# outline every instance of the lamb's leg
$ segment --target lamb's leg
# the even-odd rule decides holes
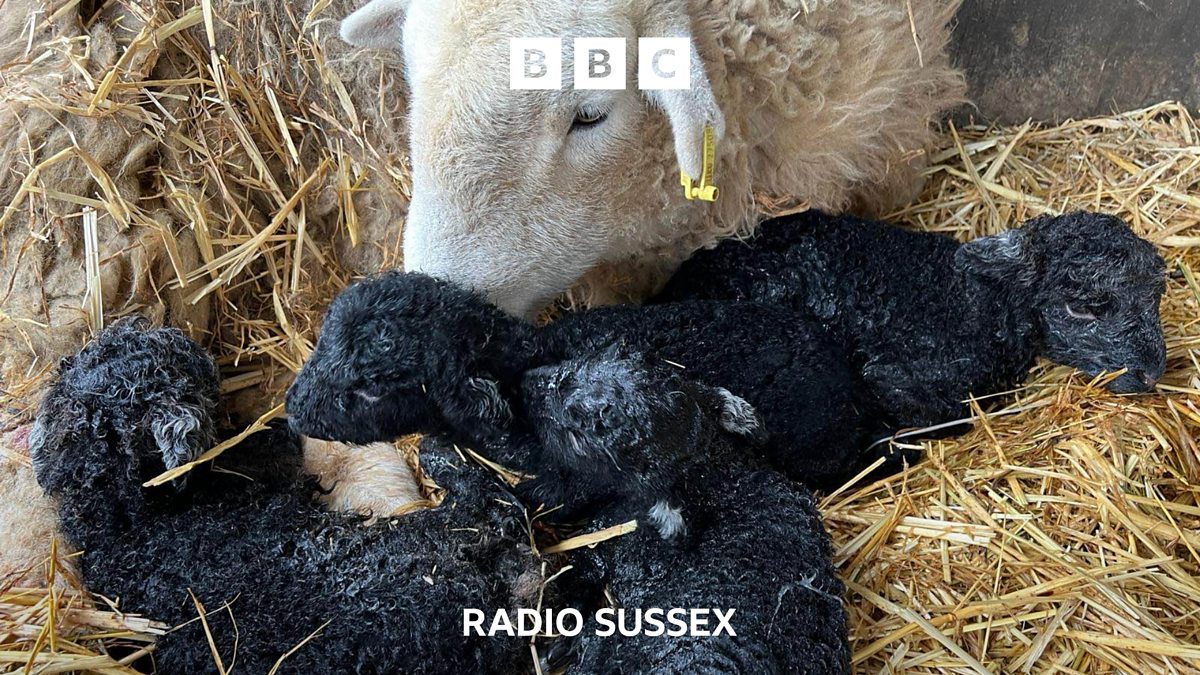
[[[106,329],[76,355],[62,361],[58,378],[44,397],[30,439],[30,452],[37,478],[43,489],[60,500],[60,521],[68,538],[84,549],[138,526],[153,493],[143,491],[142,483],[165,470],[179,466],[209,447],[215,437],[213,415],[218,399],[218,371],[206,352],[176,329],[147,329],[143,320],[133,318]],[[153,495],[166,496],[174,490],[167,486]]]

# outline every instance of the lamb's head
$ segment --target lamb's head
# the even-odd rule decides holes
[[[413,194],[404,232],[404,266],[476,288],[509,313],[528,316],[598,263],[619,260],[664,241],[671,222],[706,207],[683,200],[678,169],[700,176],[703,127],[711,125],[719,139],[725,124],[701,60],[692,49],[690,90],[638,90],[638,37],[691,37],[691,22],[686,0],[480,2],[476,0],[373,0],[342,23],[342,37],[355,45],[403,49],[408,88]],[[578,37],[626,38],[626,88],[617,90],[576,90],[573,86],[574,41]],[[511,89],[509,66],[511,39],[562,37],[562,89],[547,90]],[[684,55],[659,60],[660,71],[689,67]]]
[[[500,312],[475,292],[420,274],[394,271],[355,283],[336,297],[326,314],[315,349],[287,393],[287,407],[293,429],[302,434],[322,439],[360,444],[383,441],[418,432],[475,434],[502,425],[511,414],[498,385],[503,369],[521,367],[518,349],[531,327]]]
[[[1030,302],[1039,323],[1042,353],[1055,362],[1075,367],[1092,377],[1105,372],[1128,371],[1111,382],[1108,388],[1119,393],[1151,391],[1165,370],[1166,351],[1159,312],[1160,299],[1165,291],[1165,263],[1153,245],[1135,235],[1126,223],[1112,216],[1080,212],[1056,217],[1038,217],[1022,227],[963,245],[958,258],[961,267],[1014,285],[1013,294],[1021,302]]]
[[[677,534],[683,524],[678,506],[672,499],[673,490],[690,465],[704,462],[708,446],[726,433],[757,438],[762,426],[749,404],[728,392],[685,380],[676,369],[663,364],[653,364],[644,356],[610,353],[575,359],[528,371],[523,384],[524,409],[544,452],[541,461],[556,466],[558,472],[584,477],[574,485],[585,494],[566,495],[585,501],[598,495],[615,495],[648,512],[647,516],[665,538]]]
[[[142,317],[130,317],[101,330],[80,352],[62,361],[57,381],[46,391],[29,438],[30,452],[40,484],[51,493],[63,486],[62,476],[70,475],[73,482],[83,478],[68,467],[91,454],[115,447],[131,477],[141,481],[187,462],[211,446],[215,438],[214,416],[219,398],[218,371],[208,352],[175,328],[152,329]],[[97,455],[86,459],[87,469],[103,475],[102,467],[112,462],[114,457]],[[87,453],[72,457],[57,457],[51,450],[68,446],[77,452],[83,445]]]

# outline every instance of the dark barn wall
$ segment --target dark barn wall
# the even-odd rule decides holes
[[[978,108],[965,114],[1015,124],[1025,120],[1056,121],[1137,108],[1169,99],[1183,100],[1193,111],[1200,107],[1200,0],[963,0],[952,47],[955,61],[967,71],[971,99]]]

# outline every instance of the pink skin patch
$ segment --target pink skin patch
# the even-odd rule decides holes
[[[28,457],[29,453],[29,437],[33,424],[25,424],[10,432],[8,439],[8,444],[12,451],[23,456]]]

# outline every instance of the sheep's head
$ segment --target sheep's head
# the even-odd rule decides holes
[[[114,462],[114,449],[131,477],[141,482],[167,469],[182,465],[210,447],[215,437],[213,418],[219,396],[217,368],[206,350],[174,328],[149,329],[147,320],[135,316],[104,329],[77,354],[62,360],[58,380],[47,390],[30,435],[30,452],[39,481],[50,493],[62,488],[64,475],[75,481],[105,476],[105,468]],[[83,462],[88,475],[66,468]],[[65,446],[73,456],[58,456],[54,451]]]
[[[959,252],[958,265],[968,271],[1012,284],[1014,296],[1031,304],[1040,324],[1042,354],[1056,362],[1074,367],[1091,376],[1124,369],[1128,371],[1111,382],[1108,388],[1119,393],[1151,391],[1165,370],[1165,346],[1159,313],[1159,301],[1165,290],[1165,263],[1152,244],[1136,236],[1126,223],[1115,217],[1081,212],[1062,216],[1037,218],[1022,227],[964,245]]]
[[[725,124],[700,58],[691,50],[691,89],[643,91],[637,87],[638,37],[692,37],[691,22],[686,0],[480,2],[468,0],[372,0],[342,23],[342,37],[354,45],[403,49],[409,96],[410,150],[413,169],[413,195],[403,234],[405,268],[456,281],[481,291],[509,313],[528,316],[598,263],[623,259],[652,245],[664,244],[671,220],[683,221],[692,210],[707,207],[684,201],[678,179],[680,167],[699,177],[703,128],[710,124],[719,139]],[[509,53],[511,38],[562,37],[563,89],[518,91],[510,88]],[[573,86],[573,41],[577,37],[626,38],[626,88],[619,90],[576,90]]]
[[[580,477],[566,498],[586,500],[603,495],[615,495],[647,510],[649,519],[665,538],[678,533],[683,524],[679,508],[671,499],[672,490],[689,463],[704,462],[706,448],[718,430],[758,439],[762,426],[748,403],[724,390],[715,389],[685,380],[671,367],[651,364],[640,355],[608,354],[576,359],[528,371],[522,385],[526,413],[543,450],[542,462],[555,466],[557,474]]]
[[[458,433],[473,436],[503,425],[510,414],[498,382],[501,368],[518,368],[522,355],[517,350],[529,327],[501,313],[480,296],[452,284],[423,275],[394,271],[359,282],[340,293],[328,310],[315,349],[287,393],[287,407],[293,428],[299,433],[318,438],[359,444],[391,440],[412,433]]]

